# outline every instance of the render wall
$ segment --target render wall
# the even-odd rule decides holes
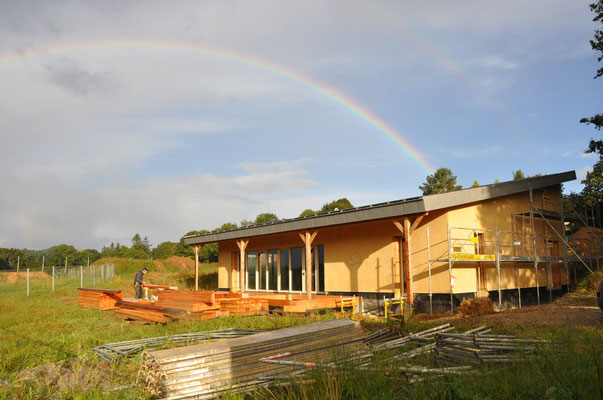
[[[471,228],[484,234],[483,254],[495,254],[496,236],[494,232],[483,232],[483,230],[499,231],[500,255],[534,256],[529,218],[525,218],[523,225],[517,217],[514,224],[512,215],[530,211],[529,192],[525,192],[449,209],[442,213],[426,216],[412,235],[413,287],[415,293],[429,293],[429,271],[427,259],[427,228],[429,224],[431,259],[447,258],[448,249],[447,228],[451,228],[451,251],[467,254],[476,254],[476,246],[466,244],[475,231],[453,228]],[[522,287],[535,287],[537,281],[534,263],[508,263],[501,263],[501,290]],[[463,262],[458,260],[453,263],[452,276],[456,278],[452,293],[469,293],[478,291],[478,262]],[[551,227],[540,218],[534,218],[534,228],[537,235],[536,251],[539,256],[553,255],[554,250],[547,247],[546,240],[556,241],[558,254],[563,255],[561,239],[553,232],[553,228],[559,233],[563,232],[561,222],[549,220]],[[432,285],[432,293],[450,293],[450,276],[448,262],[435,262],[431,264]],[[540,191],[534,191],[534,207],[556,211],[560,210],[559,185]],[[498,290],[498,273],[495,262],[485,262],[487,291]],[[556,287],[567,283],[564,265],[552,263],[550,275],[557,273]],[[547,276],[547,263],[538,263],[538,286],[546,286],[552,276]],[[525,235],[512,234],[523,230]],[[517,240],[520,245],[513,245]],[[546,198],[543,202],[543,193]]]
[[[402,235],[390,220],[319,229],[312,246],[324,245],[325,279],[325,292],[350,292],[393,293],[396,276],[394,255],[395,243]],[[413,289],[414,293],[429,293],[429,279],[427,233],[429,225],[431,259],[447,258],[448,251],[447,228],[463,227],[509,232],[530,229],[529,224],[513,224],[512,215],[530,210],[529,194],[525,192],[465,206],[430,212],[421,222],[411,236],[411,254]],[[536,275],[533,264],[501,263],[501,289],[536,286]],[[218,280],[220,288],[231,288],[238,284],[238,271],[232,267],[234,256],[237,260],[238,249],[234,240],[219,243],[219,257]],[[251,238],[246,251],[263,251],[305,246],[296,232],[272,236]],[[457,279],[452,293],[471,293],[477,291],[477,263],[456,261],[452,269],[452,275]],[[431,293],[450,293],[449,262],[432,262],[431,267]],[[485,264],[487,290],[498,290],[498,275],[495,262],[489,262]],[[547,189],[553,191],[548,195],[551,204],[538,204],[539,196],[535,195],[535,207],[559,210],[559,186]],[[547,275],[547,265],[541,262],[538,269],[538,286],[546,286],[551,277]],[[554,237],[551,229],[542,220],[536,219],[535,228],[537,233]],[[552,265],[551,271],[557,270],[558,284],[567,284],[564,265]],[[522,255],[522,246],[511,246],[500,249],[502,254]],[[539,255],[546,255],[544,237],[538,237]],[[453,237],[472,236],[472,231],[453,230]],[[501,233],[500,242],[513,243],[513,236],[509,233]],[[484,233],[486,242],[494,242],[494,233]],[[560,222],[550,221],[558,232],[562,232]],[[530,236],[515,238],[526,244]],[[472,247],[462,248],[463,252],[475,253]],[[484,251],[490,254],[495,247],[491,246]]]

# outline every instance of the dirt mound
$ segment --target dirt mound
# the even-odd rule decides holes
[[[195,264],[194,260],[192,260],[186,257],[178,256],[172,256],[166,259],[165,260],[165,261],[170,263],[184,272],[192,270],[194,270]]]
[[[463,301],[460,306],[458,312],[462,316],[479,316],[494,313],[493,304],[490,298],[474,298]]]
[[[162,262],[157,260],[155,260],[153,261],[155,268],[155,270],[159,272],[166,272],[166,269]]]
[[[4,275],[4,281],[7,283],[12,283],[25,282],[27,279],[27,272],[11,272]],[[30,272],[30,280],[37,279],[50,279],[51,277],[47,273],[39,271]]]

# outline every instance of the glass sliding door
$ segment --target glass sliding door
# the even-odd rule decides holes
[[[289,291],[290,288],[289,283],[290,274],[289,273],[289,265],[290,267],[289,258],[289,249],[280,250],[280,291]]]
[[[247,253],[247,290],[256,290],[256,280],[257,258],[257,254],[254,250]]]
[[[319,244],[318,249],[318,255],[317,253],[318,261],[318,283],[317,285],[318,291],[323,292],[325,291],[324,278],[325,274],[324,261],[324,246]]]
[[[291,248],[291,283],[291,290],[296,291],[302,291],[303,273],[303,265],[305,264],[303,260],[303,247]]]
[[[268,285],[267,289],[277,291],[278,274],[279,270],[278,269],[278,250],[269,250],[268,253]]]
[[[259,282],[258,287],[259,290],[266,290],[267,288],[268,273],[267,262],[267,253],[265,252],[260,252],[259,257],[259,267],[258,269],[259,273],[258,278]]]

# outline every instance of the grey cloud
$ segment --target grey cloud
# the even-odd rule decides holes
[[[54,84],[67,91],[78,96],[87,97],[97,95],[106,96],[117,92],[121,90],[123,86],[113,73],[105,71],[101,72],[92,72],[85,69],[74,61],[67,59],[62,59],[46,65],[46,71],[48,79]]]

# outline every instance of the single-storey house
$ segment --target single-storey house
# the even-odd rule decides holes
[[[401,297],[420,312],[435,312],[453,309],[466,297],[490,296],[497,307],[501,308],[548,300],[569,285],[568,259],[570,255],[565,238],[565,218],[561,204],[561,183],[577,179],[574,170],[561,173],[498,183],[444,193],[411,198],[225,231],[184,237],[184,242],[194,248],[198,260],[198,250],[207,243],[219,243],[218,281],[220,289],[233,291],[308,294],[359,294],[365,299],[380,299],[384,297]]]

